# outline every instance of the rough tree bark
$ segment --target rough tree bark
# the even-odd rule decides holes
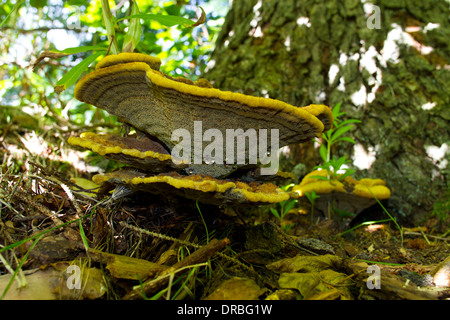
[[[448,123],[450,116],[449,82],[450,78],[449,57],[450,47],[449,4],[444,0],[421,1],[417,0],[380,0],[374,1],[346,0],[338,1],[316,0],[235,0],[227,16],[205,75],[217,88],[279,99],[297,106],[305,106],[312,103],[322,103],[332,106],[340,102],[348,117],[363,120],[351,133],[364,152],[372,152],[376,159],[371,165],[358,171],[356,177],[376,177],[384,179],[393,192],[387,207],[404,222],[416,223],[433,209],[434,201],[448,196],[450,130]],[[303,162],[310,170],[319,160],[317,149],[310,143],[300,147],[291,145],[290,164]],[[354,154],[354,145],[342,142],[333,153],[338,156]],[[433,47],[431,53],[427,52],[428,47]],[[403,36],[403,42],[395,36]]]

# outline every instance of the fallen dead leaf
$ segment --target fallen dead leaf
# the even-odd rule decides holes
[[[261,289],[254,280],[250,279],[236,278],[232,278],[222,283],[213,293],[208,296],[205,300],[257,300],[262,293]]]

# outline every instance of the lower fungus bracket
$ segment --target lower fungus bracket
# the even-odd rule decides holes
[[[290,194],[270,183],[258,183],[254,182],[249,184],[241,182],[216,179],[210,176],[200,175],[183,176],[177,173],[162,174],[151,176],[133,171],[121,170],[113,172],[94,176],[93,181],[98,184],[109,183],[117,185],[125,185],[130,188],[136,190],[144,191],[156,194],[174,194],[188,199],[197,200],[202,203],[218,205],[258,205],[276,203],[290,199]]]

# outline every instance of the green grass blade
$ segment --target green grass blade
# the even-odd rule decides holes
[[[378,198],[374,195],[371,189],[367,186],[366,187],[374,198],[375,198],[378,203],[384,211],[394,223],[399,231],[401,238],[401,245],[403,248],[403,241],[404,243],[403,234],[402,228],[399,225],[396,220],[389,212],[381,203]]]
[[[208,230],[207,225],[204,219],[201,211],[198,204],[198,199],[196,202],[196,206],[202,220],[205,228],[207,240],[207,243],[209,243],[209,234]]]
[[[170,297],[171,300],[175,300],[180,293],[184,290],[189,290],[188,287],[188,283],[193,276],[194,276],[197,271],[197,267],[195,267],[191,269],[188,274],[185,278],[183,282],[175,293],[172,297]]]
[[[3,20],[0,24],[0,28],[4,25],[9,18],[12,13],[17,10],[20,6],[25,0],[20,0],[22,1],[19,1],[15,4],[13,8]]]
[[[12,275],[10,280],[4,290],[1,296],[0,295],[0,300],[4,300],[3,299],[11,286],[14,280],[22,266],[25,263],[28,256],[31,251],[40,239],[42,238],[43,234],[42,234],[38,236],[37,237],[33,243],[28,250],[21,260],[19,264]]]
[[[47,233],[57,229],[65,226],[69,224],[77,222],[78,219],[75,219],[75,220],[67,222],[51,228],[43,231],[39,233],[25,239],[20,240],[16,242],[5,246],[1,248],[0,249],[0,253],[4,252],[5,251],[10,250],[23,244],[28,241],[30,241],[42,236]]]
[[[378,224],[391,221],[391,219],[382,219],[384,220],[370,221],[363,222],[341,233],[332,238],[332,240],[336,239],[351,231],[361,227],[364,226],[375,224]]]
[[[79,221],[79,229],[83,244],[87,253],[88,249],[89,251],[89,245],[88,240],[85,233],[83,228],[81,218]]]

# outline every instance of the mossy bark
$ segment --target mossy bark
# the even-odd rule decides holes
[[[247,0],[233,2],[211,58],[212,62],[205,75],[218,88],[259,96],[267,96],[285,101],[296,106],[303,106],[313,103],[322,103],[332,106],[341,101],[347,117],[359,119],[363,122],[352,131],[353,137],[366,150],[376,151],[376,159],[369,169],[357,171],[357,177],[375,177],[385,179],[392,192],[388,208],[399,217],[415,223],[432,211],[433,203],[448,191],[450,130],[448,122],[450,118],[449,71],[450,44],[449,7],[445,0],[420,1],[416,0],[380,0],[371,2],[379,8],[379,16],[370,15],[359,0],[330,1],[320,0]],[[318,153],[311,143],[300,146],[292,146],[289,159],[291,165],[302,161],[310,170],[318,162]],[[392,42],[398,50],[398,59],[386,60],[387,44],[391,42],[394,28],[399,31],[411,31],[405,36],[408,43]],[[353,146],[343,141],[334,151],[337,156],[346,155],[349,159],[353,154]],[[430,158],[427,147],[437,147],[446,154],[437,160]],[[365,94],[362,104],[356,100],[354,94],[358,91]],[[432,47],[431,53],[425,54],[423,48]],[[379,28],[368,28],[377,22],[381,23]],[[330,79],[330,68],[338,72]],[[429,23],[439,24],[438,28],[429,28]],[[420,27],[420,31],[414,31],[413,27]]]

